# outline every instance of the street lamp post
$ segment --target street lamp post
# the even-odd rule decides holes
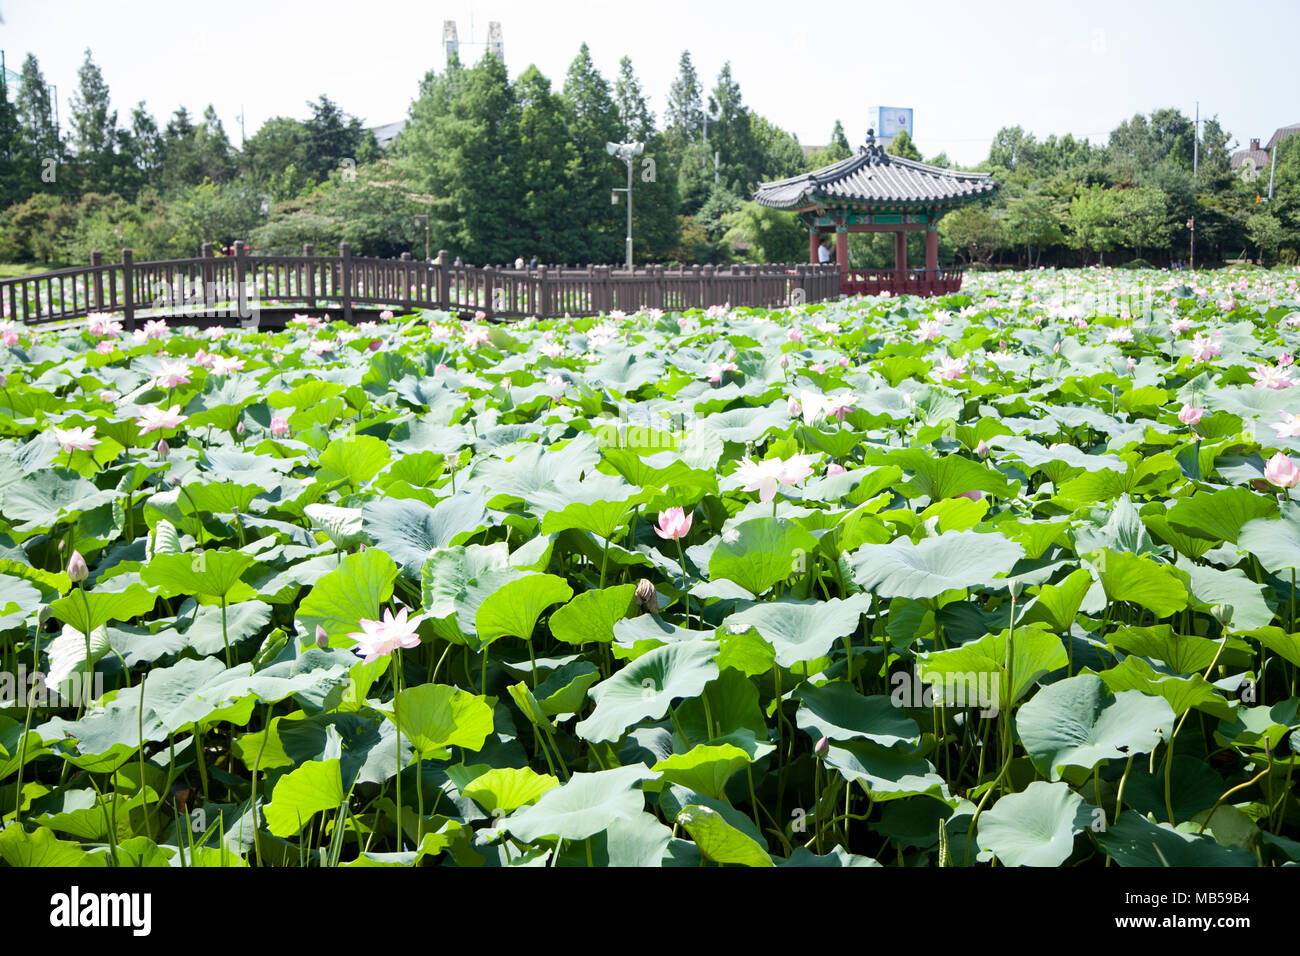
[[[606,146],[607,153],[624,161],[627,167],[627,185],[625,189],[617,188],[613,189],[614,201],[617,201],[616,192],[623,191],[627,196],[626,269],[633,269],[632,208],[632,162],[635,157],[641,155],[645,145],[639,142],[619,144],[607,141]]]

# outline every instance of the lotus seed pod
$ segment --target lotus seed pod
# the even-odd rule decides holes
[[[67,568],[67,572],[68,576],[73,583],[79,583],[88,577],[89,571],[88,567],[83,557],[79,552],[74,550],[69,561]]]
[[[638,605],[651,613],[658,613],[659,609],[657,598],[657,593],[650,579],[643,578],[638,581],[635,592],[635,600]]]

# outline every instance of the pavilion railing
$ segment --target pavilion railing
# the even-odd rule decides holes
[[[961,288],[963,273],[958,269],[942,269],[938,270],[918,269],[899,270],[893,269],[871,269],[867,270],[848,270],[841,279],[840,290],[843,295],[878,295],[887,292],[894,295],[908,294],[922,296],[940,295],[958,292]]]
[[[104,263],[101,252],[92,253],[90,265],[0,280],[0,318],[30,325],[81,319],[92,313],[120,314],[128,331],[134,329],[136,319],[159,316],[244,316],[254,308],[338,308],[349,322],[355,307],[427,308],[496,319],[577,316],[644,309],[679,310],[721,305],[768,308],[825,301],[841,295],[841,279],[836,265],[643,266],[632,269],[604,265],[545,267],[530,269],[452,264],[445,250],[432,262],[352,256],[348,244],[341,244],[338,255],[317,255],[310,243],[296,256],[250,256],[244,243],[236,243],[232,256],[215,256],[211,244],[205,244],[199,257],[157,261],[135,261],[128,248],[117,263]]]

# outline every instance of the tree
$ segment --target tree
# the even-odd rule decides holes
[[[152,187],[159,181],[164,157],[164,141],[154,118],[147,110],[144,102],[140,101],[132,111],[130,131],[128,136],[130,164],[138,171],[142,181]]]
[[[620,60],[619,71],[615,86],[614,97],[618,113],[621,141],[646,141],[654,134],[654,117],[649,108],[629,57],[625,56]]]
[[[915,145],[908,131],[904,129],[900,131],[890,142],[886,148],[887,154],[919,162],[923,160],[919,150]]]
[[[245,142],[240,159],[244,175],[262,184],[273,202],[280,202],[301,194],[316,183],[309,169],[309,134],[305,124],[290,117],[271,117]]]
[[[335,169],[346,169],[353,175],[358,164],[377,158],[377,149],[363,150],[368,132],[363,127],[360,119],[344,112],[325,95],[321,95],[315,103],[308,103],[312,115],[303,124],[303,156],[301,161],[305,172],[315,182],[323,182]],[[369,135],[372,144],[374,134]]]
[[[1026,247],[1026,265],[1034,266],[1039,261],[1044,247],[1061,243],[1064,238],[1061,228],[1061,217],[1052,198],[1040,193],[1031,193],[1010,200],[1007,205],[1007,214],[1004,224],[1008,241],[1016,245]],[[1032,253],[1036,248],[1038,253],[1037,259]]]
[[[679,72],[669,89],[669,104],[666,121],[666,131],[675,150],[681,150],[701,132],[703,125],[703,113],[699,81],[688,50],[682,52],[679,62]]]
[[[1260,263],[1263,264],[1265,254],[1273,254],[1284,238],[1285,232],[1281,222],[1268,211],[1258,210],[1250,215],[1246,223],[1246,230],[1251,241],[1258,247]]]
[[[1006,240],[1005,231],[1001,222],[994,218],[988,209],[981,206],[966,206],[949,213],[939,222],[939,230],[944,239],[969,263],[975,262],[988,263]]]
[[[744,104],[739,86],[732,75],[729,61],[721,68],[714,88],[709,97],[710,131],[709,148],[720,155],[719,172],[721,183],[734,192],[747,194],[752,192],[759,179],[761,159],[754,134],[751,114]]]
[[[1165,195],[1161,190],[1149,187],[1139,187],[1119,193],[1117,208],[1117,228],[1119,241],[1135,249],[1139,259],[1147,247],[1167,248],[1172,232]]]
[[[579,258],[594,262],[613,262],[622,259],[625,212],[609,203],[613,188],[625,185],[626,175],[624,164],[606,152],[606,143],[618,140],[620,128],[608,81],[596,70],[588,46],[584,43],[568,69],[562,95],[567,107],[570,124],[570,138],[576,148],[576,159],[570,164],[569,175],[575,186],[565,245]]]
[[[552,89],[550,81],[534,66],[530,66],[516,81],[514,95],[519,108],[519,135],[518,150],[520,186],[523,192],[520,218],[529,250],[525,255],[537,254],[543,262],[564,262],[579,252],[568,247],[571,231],[571,211],[573,183],[571,173],[577,162],[577,149],[570,137],[564,102]]]
[[[87,47],[84,61],[78,72],[79,85],[71,100],[72,140],[80,188],[84,191],[107,193],[123,187],[117,168],[117,113],[111,109],[109,89],[98,66],[93,61],[91,51]]]
[[[21,131],[17,110],[10,98],[9,84],[0,76],[0,211],[29,195],[25,187],[22,165],[24,159],[21,140]]]
[[[1085,260],[1089,251],[1096,251],[1104,264],[1104,253],[1114,248],[1117,240],[1117,203],[1113,191],[1095,185],[1079,190],[1070,203],[1066,220],[1068,245],[1085,252]]]
[[[748,247],[747,260],[754,262],[800,262],[807,249],[807,229],[792,212],[774,209],[749,201],[736,210],[722,214],[722,220],[728,227],[723,237],[724,241],[733,244],[741,243]]]
[[[29,195],[39,190],[60,191],[67,177],[59,177],[59,168],[65,160],[62,140],[54,121],[51,93],[45,82],[35,55],[28,53],[21,70],[21,84],[14,100],[21,132],[20,167],[23,175],[24,191]]]
[[[846,135],[841,121],[836,119],[828,145],[824,148],[815,152],[808,157],[805,165],[807,170],[817,169],[847,158],[851,156],[853,152]]]
[[[1018,125],[1013,127],[1004,127],[998,130],[991,144],[988,162],[993,166],[1013,171],[1024,168],[1029,168],[1035,165],[1038,147],[1034,136]]]
[[[756,145],[761,158],[759,170],[761,179],[768,181],[794,176],[805,170],[806,164],[803,150],[796,137],[757,114],[753,114],[751,123]]]

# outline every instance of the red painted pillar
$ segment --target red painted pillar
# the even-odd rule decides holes
[[[895,294],[899,294],[904,291],[904,284],[906,279],[907,261],[907,253],[906,232],[901,230],[895,233]]]
[[[836,259],[838,264],[842,283],[844,280],[848,270],[848,261],[849,261],[847,240],[849,235],[845,232],[842,227],[837,229],[836,236]]]
[[[809,229],[809,264],[817,265],[819,261],[818,255],[820,242],[820,236],[818,231],[814,229]]]
[[[937,239],[937,229],[932,225],[927,228],[925,235],[925,248],[927,277],[937,291],[939,278]]]

